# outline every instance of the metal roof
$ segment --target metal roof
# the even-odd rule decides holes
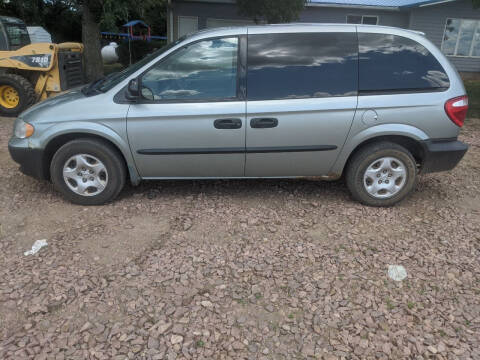
[[[457,0],[310,0],[311,5],[322,5],[329,6],[327,5],[346,6],[370,6],[374,7],[395,8],[405,8],[418,7],[428,5],[433,5],[437,3],[442,3],[449,2]]]

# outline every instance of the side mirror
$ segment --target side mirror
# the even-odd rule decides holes
[[[140,83],[139,85],[140,80],[138,79],[133,79],[129,81],[127,89],[125,93],[125,96],[127,100],[135,101],[139,99],[140,95]]]

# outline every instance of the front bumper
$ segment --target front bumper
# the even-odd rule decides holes
[[[16,141],[19,140],[12,138],[9,142],[8,147],[11,158],[20,165],[20,171],[26,175],[42,180],[48,179],[48,169],[45,167],[43,159],[44,159],[44,149],[35,149],[26,147]]]
[[[423,152],[423,162],[421,172],[426,173],[445,171],[453,169],[460,161],[468,150],[468,145],[455,139],[439,139],[437,140],[427,140],[422,142]]]

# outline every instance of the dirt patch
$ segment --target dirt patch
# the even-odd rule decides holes
[[[155,244],[159,243],[163,237],[169,230],[169,224],[168,219],[158,219],[154,222],[150,219],[143,217],[138,216],[130,218],[126,221],[122,220],[118,224],[112,225],[106,224],[103,221],[92,226],[80,229],[77,243],[79,248],[92,260],[100,263],[109,265],[127,262],[134,259]]]

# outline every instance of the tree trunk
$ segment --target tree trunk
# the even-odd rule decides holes
[[[86,77],[89,82],[97,80],[103,76],[103,63],[101,55],[100,30],[99,24],[96,20],[95,14],[91,10],[89,6],[90,5],[88,1],[84,1],[82,5],[82,40],[84,47],[83,59]]]

